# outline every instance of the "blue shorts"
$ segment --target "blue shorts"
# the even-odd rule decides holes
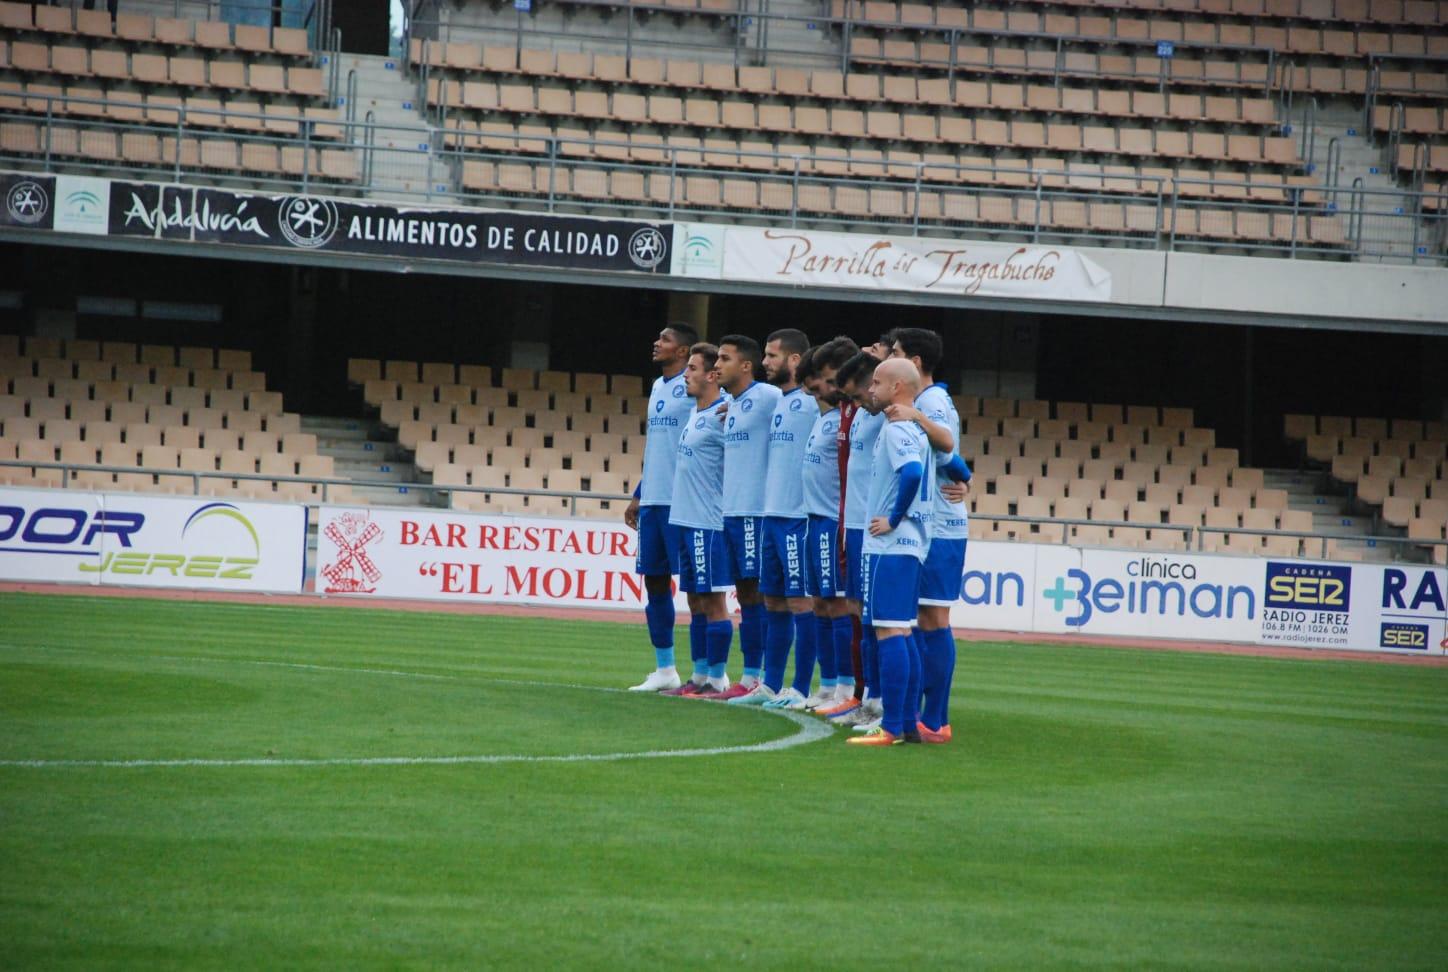
[[[810,596],[820,598],[843,598],[845,591],[841,575],[838,520],[812,515],[808,519],[808,555],[806,563],[806,590]]]
[[[764,518],[755,516],[725,516],[724,521],[724,532],[731,573],[735,579],[758,579],[760,575],[760,550]]]
[[[723,530],[677,526],[679,573],[679,590],[692,594],[706,594],[727,591],[733,586],[728,555]]]
[[[949,606],[961,598],[963,573],[967,542],[966,538],[933,538],[931,542],[922,569],[920,581],[920,604],[932,606]]]
[[[863,560],[862,601],[863,606],[862,623],[873,627],[898,628],[912,628],[918,620],[919,586],[921,563],[915,556],[866,553]]]
[[[845,595],[849,600],[862,601],[862,555],[864,529],[852,529],[847,527],[845,533],[846,562]]]
[[[761,547],[760,592],[765,595],[777,597],[807,597],[804,570],[808,531],[806,518],[764,517],[764,532]]]
[[[678,528],[669,523],[670,508],[666,506],[644,506],[639,509],[638,526],[638,544],[636,562],[636,573],[646,576],[663,576],[677,574],[679,570]]]

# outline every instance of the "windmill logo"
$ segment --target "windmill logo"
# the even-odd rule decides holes
[[[322,534],[338,548],[334,562],[322,566],[319,571],[326,581],[325,593],[374,593],[383,574],[365,550],[366,546],[382,536],[382,531],[366,514],[349,512],[343,514],[328,524]]]

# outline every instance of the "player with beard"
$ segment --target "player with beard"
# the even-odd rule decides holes
[[[736,334],[720,338],[717,368],[720,384],[731,400],[724,409],[724,441],[723,512],[725,540],[740,607],[739,639],[744,668],[740,680],[719,696],[725,700],[747,694],[761,680],[766,622],[764,599],[760,593],[760,547],[763,535],[764,496],[771,420],[782,393],[776,386],[757,379],[763,373],[762,352],[757,340]]]
[[[728,701],[732,705],[762,705],[782,694],[791,702],[803,703],[806,697],[793,686],[785,690],[783,683],[792,641],[796,647],[796,669],[812,674],[815,660],[815,624],[804,576],[808,521],[804,508],[801,473],[805,445],[820,409],[797,382],[796,374],[802,357],[809,349],[808,336],[796,329],[783,329],[769,334],[763,351],[767,380],[782,393],[771,416],[764,498],[764,534],[761,549],[760,590],[764,597],[766,614],[765,653],[762,679],[750,692]]]
[[[853,698],[854,686],[851,646],[853,623],[847,606],[839,521],[842,488],[837,430],[841,420],[841,397],[834,381],[839,367],[859,352],[853,340],[842,336],[811,349],[804,385],[819,404],[820,411],[806,443],[803,468],[803,497],[808,520],[806,582],[815,617],[817,655],[820,671],[820,688],[806,699],[802,708],[816,711],[832,708],[846,697]],[[809,673],[800,673],[797,660],[795,689],[807,693]]]
[[[649,402],[642,475],[624,517],[627,525],[638,531],[636,571],[643,576],[646,595],[645,617],[656,658],[656,670],[629,690],[659,692],[681,687],[674,658],[675,611],[672,590],[672,575],[678,572],[678,539],[669,519],[679,442],[694,404],[687,391],[683,374],[698,334],[687,324],[675,322],[662,329],[653,345],[653,360],[662,373],[652,386]]]
[[[887,420],[880,407],[866,393],[879,360],[869,352],[862,352],[850,358],[839,368],[835,379],[841,394],[852,400],[856,407],[849,426],[844,497],[845,591],[847,609],[854,620],[859,618],[861,609],[862,555],[875,440]],[[858,699],[853,693],[822,715],[841,724],[865,725],[870,728],[878,724],[881,714],[875,634],[872,626],[860,625],[860,676],[865,686]]]
[[[687,596],[691,613],[690,638],[693,673],[689,682],[662,694],[716,697],[730,688],[726,670],[732,631],[725,594],[732,585],[729,559],[725,545],[722,509],[724,465],[724,430],[717,416],[723,402],[715,369],[718,350],[713,344],[693,344],[685,374],[687,392],[697,406],[687,420],[679,445],[669,522],[678,531],[680,588]]]

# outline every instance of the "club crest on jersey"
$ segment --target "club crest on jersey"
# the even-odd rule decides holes
[[[754,403],[752,399],[745,399],[740,404],[741,411],[748,412],[752,410]]]
[[[803,406],[802,399],[796,398],[789,403],[789,410],[793,412],[797,412],[801,410]]]
[[[696,430],[703,430],[705,427],[705,419],[701,417],[696,422],[694,426]]]
[[[672,393],[674,398],[682,398],[686,396],[687,392],[685,387],[681,384],[675,386]]]

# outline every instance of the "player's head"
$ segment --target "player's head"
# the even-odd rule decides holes
[[[893,328],[882,333],[873,344],[865,349],[878,360],[883,360],[891,356],[896,339],[897,329]]]
[[[911,360],[895,356],[882,362],[875,369],[868,390],[868,395],[880,409],[891,404],[911,404],[921,388],[921,377],[917,368]]]
[[[762,351],[757,341],[748,336],[732,334],[720,338],[717,366],[721,386],[734,395],[740,394],[754,381],[760,377],[762,365]]]
[[[861,351],[844,362],[836,373],[835,382],[841,393],[872,414],[878,413],[880,409],[867,394],[870,383],[879,360],[867,351]]]
[[[767,382],[777,386],[791,386],[796,383],[795,372],[800,357],[810,346],[807,334],[797,329],[789,328],[775,331],[768,336],[764,345],[763,361]]]
[[[859,349],[853,340],[846,336],[839,336],[812,349],[811,360],[811,368],[816,387],[814,394],[831,405],[838,405],[843,398],[838,387],[837,374],[844,363],[859,353]]]
[[[692,326],[683,322],[675,321],[668,324],[660,332],[653,345],[653,362],[666,369],[677,366],[681,366],[686,363],[692,346],[698,342],[698,334]]]
[[[894,333],[895,340],[892,347],[893,355],[911,360],[922,376],[933,376],[939,366],[943,353],[943,344],[939,334],[931,330],[920,328],[897,328]]]
[[[687,393],[692,397],[706,399],[715,397],[710,391],[718,388],[719,382],[716,367],[719,351],[715,345],[705,342],[697,342],[690,347],[688,360],[684,374]]]
[[[816,348],[809,348],[800,355],[798,363],[795,368],[795,382],[804,387],[807,393],[812,396],[816,396],[815,383],[815,373],[813,365],[813,355]]]

